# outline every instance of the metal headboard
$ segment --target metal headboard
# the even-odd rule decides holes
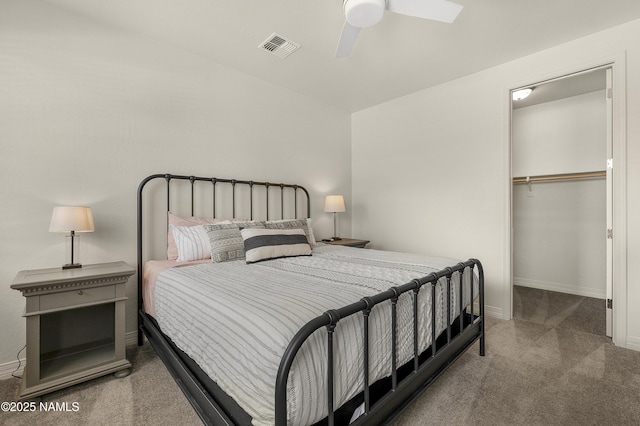
[[[280,219],[285,219],[285,193],[293,193],[293,218],[310,217],[310,200],[308,191],[302,186],[294,184],[276,183],[247,180],[165,174],[153,174],[142,180],[137,190],[137,251],[138,273],[138,309],[142,309],[142,287],[144,258],[143,253],[143,190],[148,183],[155,180],[164,180],[166,188],[166,212],[171,211],[171,181],[188,181],[190,185],[190,208],[191,216],[195,216],[196,199],[198,195],[195,190],[196,185],[209,185],[212,192],[212,217],[215,218],[218,210],[217,198],[226,195],[219,191],[220,185],[225,185],[231,189],[232,217],[236,217],[236,212],[237,194],[236,187],[241,186],[248,187],[248,199],[249,203],[248,212],[249,219],[254,220],[254,198],[258,198],[253,191],[254,187],[264,187],[265,189],[260,197],[264,199],[264,206],[266,206],[266,220],[273,220],[270,216],[270,195],[280,198]],[[301,192],[305,198],[299,202],[304,207],[300,209],[298,196]],[[299,214],[299,210],[303,210],[307,207],[303,217]]]

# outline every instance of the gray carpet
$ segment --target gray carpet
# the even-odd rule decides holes
[[[444,425],[640,425],[640,352],[615,347],[604,335],[605,318],[604,301],[582,297],[521,287],[514,287],[514,320],[506,321],[486,318],[486,357],[479,357],[476,346],[468,351],[396,421],[396,426]]]
[[[486,326],[487,338],[486,357],[478,356],[477,344],[468,351],[397,419],[395,426],[432,425],[640,425],[640,353],[613,346],[608,338],[604,337],[604,318],[598,310],[603,301],[518,287],[514,291],[514,320],[506,321],[488,318]],[[119,380],[109,376],[44,396],[43,401],[80,402],[80,412],[0,413],[0,424],[15,425],[199,425],[199,420],[177,386],[147,343],[141,348],[133,347],[128,350],[128,358],[134,366],[133,374]],[[14,399],[20,380],[11,379],[0,382],[0,401],[10,401]]]
[[[513,292],[514,318],[558,328],[566,329],[604,336],[605,335],[606,315],[605,300],[586,297],[519,286],[513,286]]]
[[[79,410],[75,412],[48,412],[0,413],[0,424],[15,426],[50,425],[156,425],[160,426],[191,425],[201,425],[199,418],[161,361],[155,354],[149,343],[141,347],[133,346],[127,349],[127,358],[133,365],[132,373],[125,378],[117,379],[109,375],[42,396],[42,402],[79,403]],[[0,401],[14,401],[20,383],[18,379],[0,380]]]

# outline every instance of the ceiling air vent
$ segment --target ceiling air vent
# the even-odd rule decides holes
[[[295,51],[300,48],[300,45],[285,39],[285,38],[274,33],[257,47],[263,49],[283,59],[285,58]]]

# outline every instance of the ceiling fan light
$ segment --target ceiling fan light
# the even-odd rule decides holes
[[[378,23],[383,17],[386,5],[386,0],[345,0],[344,5],[344,10],[347,22],[351,25],[357,28],[364,28],[372,26]]]
[[[517,90],[512,92],[512,98],[515,102],[516,101],[522,100],[526,98],[532,93],[533,89],[531,88],[525,88],[523,89]]]

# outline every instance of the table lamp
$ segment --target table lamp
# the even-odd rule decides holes
[[[80,263],[75,261],[74,256],[76,232],[94,232],[94,223],[91,209],[87,207],[58,206],[54,207],[49,229],[49,232],[60,233],[64,233],[69,232],[70,244],[71,244],[70,255],[70,263],[65,264],[62,268],[65,269],[82,268]]]
[[[336,213],[341,212],[345,212],[345,206],[344,199],[342,195],[330,195],[326,196],[324,210],[326,212],[333,212],[334,232],[333,240],[338,240],[342,239],[337,236],[336,227]]]

